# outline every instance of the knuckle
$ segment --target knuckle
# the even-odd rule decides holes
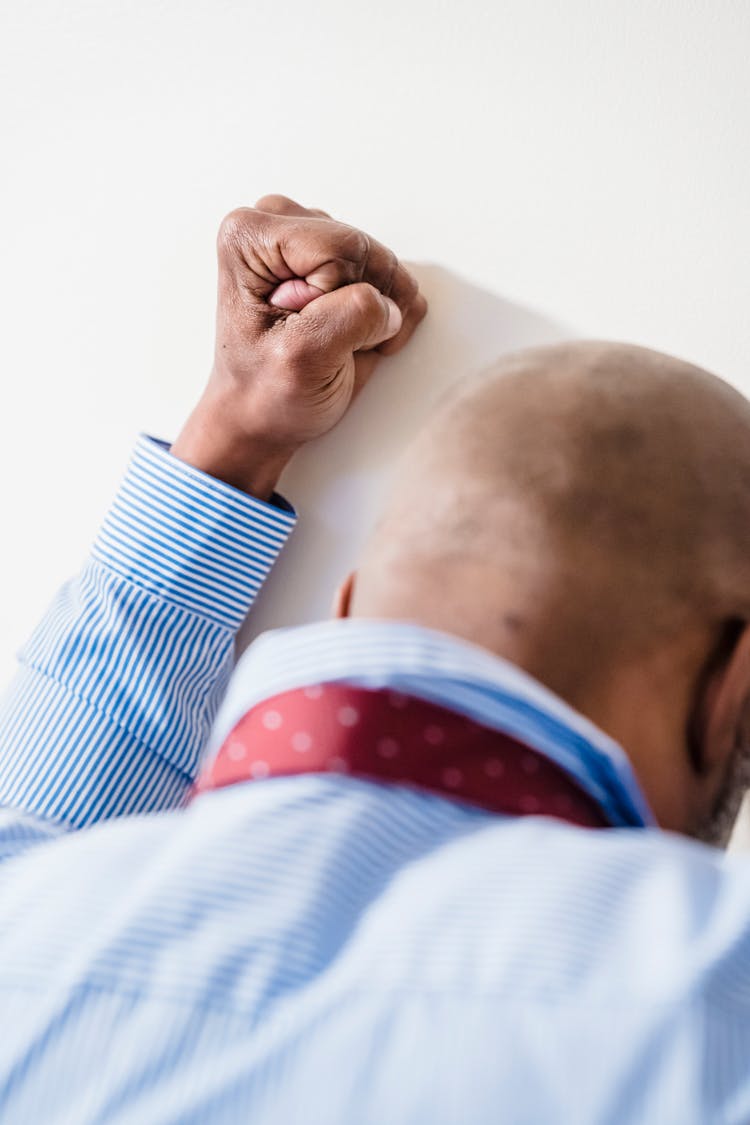
[[[289,198],[281,194],[275,193],[271,193],[260,198],[254,205],[257,210],[269,212],[277,214],[285,214],[297,209],[297,205]]]
[[[401,279],[401,286],[404,302],[408,305],[417,304],[419,296],[419,288],[418,283],[411,273],[403,267],[400,267]]]
[[[358,319],[367,320],[383,319],[385,315],[384,305],[380,295],[373,286],[364,283],[351,288],[350,300],[353,313]]]
[[[341,255],[348,260],[358,263],[364,263],[368,256],[370,247],[369,238],[364,232],[353,227],[345,227],[341,238]]]
[[[250,217],[254,213],[248,208],[237,208],[226,215],[220,224],[217,239],[217,246],[220,253],[226,251],[232,252],[240,247],[246,235],[250,222]]]
[[[393,250],[387,249],[386,254],[386,271],[385,293],[390,296],[393,291],[397,286],[399,269],[399,262]]]

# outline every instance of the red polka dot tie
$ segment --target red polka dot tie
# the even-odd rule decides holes
[[[458,799],[494,812],[512,815],[548,815],[586,827],[606,827],[608,823],[596,802],[564,771],[545,756],[513,738],[436,704],[388,690],[370,690],[333,682],[287,692],[264,701],[247,712],[226,738],[210,768],[199,778],[196,793],[240,782],[293,774],[338,772],[383,783],[406,785]]]

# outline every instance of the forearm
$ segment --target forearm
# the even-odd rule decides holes
[[[205,741],[229,672],[235,634],[294,523],[294,514],[245,496],[174,458],[156,443],[141,439],[115,502],[80,576],[65,586],[21,654],[21,668],[0,712],[0,802],[77,827],[108,817],[167,808],[181,804],[196,774]]]
[[[405,344],[427,311],[415,280],[388,249],[358,230],[280,196],[267,196],[254,208],[240,208],[223,220],[218,237],[219,290],[215,359],[206,390],[171,452],[143,438],[82,575],[65,587],[22,653],[20,672],[0,712],[0,803],[74,828],[108,817],[180,805],[191,786],[230,667],[235,634],[294,523],[294,513],[280,507],[271,494],[280,471],[299,447],[328,432],[342,417],[374,369],[380,349],[392,354]]]

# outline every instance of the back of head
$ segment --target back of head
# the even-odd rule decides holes
[[[611,661],[638,654],[661,638],[699,622],[746,614],[750,608],[750,403],[721,379],[679,360],[638,347],[601,343],[576,343],[531,350],[507,358],[483,376],[468,381],[441,406],[411,448],[400,469],[393,493],[358,570],[352,613],[410,619],[460,635],[525,664],[563,695],[574,698]]]
[[[697,792],[686,770],[702,771],[689,731],[703,713],[709,672],[727,655],[750,616],[750,403],[716,376],[671,357],[633,346],[586,341],[532,350],[508,357],[484,375],[467,381],[443,402],[401,463],[393,492],[355,576],[350,605],[351,615],[408,620],[468,639],[518,664],[625,745],[665,823],[681,829],[707,815],[707,797]],[[683,772],[681,792],[673,779],[685,754],[695,759]],[[648,728],[635,712],[648,711]]]

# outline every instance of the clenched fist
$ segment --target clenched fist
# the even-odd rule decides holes
[[[253,208],[238,209],[224,219],[218,237],[219,283],[215,361],[206,390],[172,449],[173,454],[218,478],[265,500],[271,495],[281,471],[301,445],[331,429],[344,414],[358,390],[370,376],[380,356],[399,351],[427,312],[416,282],[392,252],[357,229],[334,220],[322,211],[308,210],[282,196],[266,196]]]

